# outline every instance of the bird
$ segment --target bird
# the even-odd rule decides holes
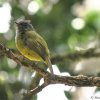
[[[21,54],[28,59],[32,61],[37,61],[45,63],[48,67],[50,71],[50,73],[53,75],[54,74],[50,58],[50,52],[48,48],[48,46],[46,42],[42,37],[42,36],[39,35],[36,31],[31,23],[31,21],[29,20],[17,20],[15,21],[16,25],[16,32],[15,41],[16,47]]]

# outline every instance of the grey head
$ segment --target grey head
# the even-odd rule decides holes
[[[15,22],[17,26],[17,32],[20,33],[26,33],[24,32],[29,31],[34,30],[34,29],[30,21],[31,20],[19,20],[15,21]]]

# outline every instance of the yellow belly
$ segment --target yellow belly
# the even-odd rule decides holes
[[[43,61],[43,59],[35,52],[31,50],[26,46],[25,47],[24,43],[19,39],[16,40],[16,45],[17,49],[21,52],[21,54],[30,60],[37,61]]]

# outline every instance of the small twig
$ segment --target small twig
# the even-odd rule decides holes
[[[42,85],[38,86],[34,89],[31,90],[26,93],[23,94],[23,96],[22,100],[26,100],[26,98],[28,98],[34,95],[35,95],[41,91],[43,91],[41,90],[47,86],[47,84],[43,83]]]
[[[41,91],[42,91],[43,87],[44,89],[48,84],[43,83],[43,84],[39,86],[34,89],[30,90],[28,93],[28,95],[34,95]]]

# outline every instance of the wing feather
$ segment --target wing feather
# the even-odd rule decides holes
[[[37,34],[36,35],[38,36],[33,37],[33,35],[28,35],[31,37],[27,37],[27,40],[25,42],[26,46],[31,49],[31,50],[35,52],[44,60],[46,60],[46,58],[49,54],[49,51],[46,43],[42,37]],[[34,39],[34,40],[33,41],[33,39]]]

